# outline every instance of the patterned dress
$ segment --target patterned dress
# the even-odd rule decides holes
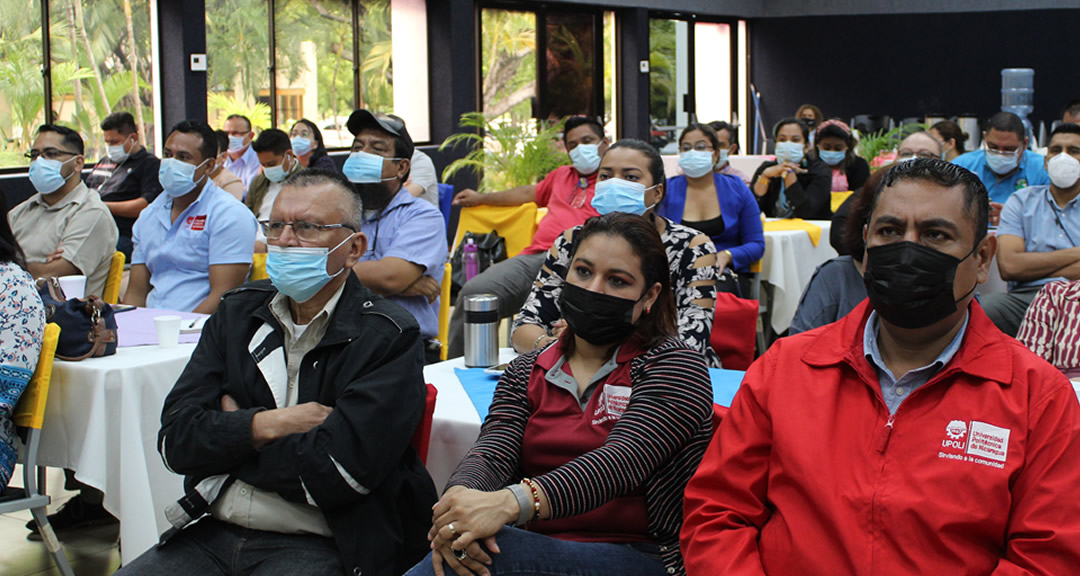
[[[43,306],[31,276],[14,262],[0,263],[0,489],[6,487],[16,463],[18,442],[12,418],[14,407],[28,383],[37,363],[46,324]]]
[[[716,250],[712,241],[698,231],[655,215],[665,223],[661,238],[668,258],[673,292],[676,302],[679,337],[691,348],[704,354],[708,367],[721,367],[720,359],[712,348],[710,341],[713,319],[713,306],[716,296]],[[555,322],[562,317],[558,302],[570,262],[570,252],[573,241],[582,226],[577,226],[559,236],[549,252],[525,304],[515,320],[513,329],[525,324],[536,324],[550,332]],[[708,307],[702,306],[699,302],[709,302]]]

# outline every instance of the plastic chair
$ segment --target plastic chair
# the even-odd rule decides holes
[[[60,332],[59,324],[51,323],[46,326],[41,350],[34,374],[14,409],[13,419],[16,426],[26,430],[25,445],[25,455],[23,461],[23,490],[9,487],[0,501],[0,514],[29,509],[38,526],[39,531],[47,548],[54,559],[57,569],[66,576],[73,576],[73,572],[60,543],[47,519],[47,507],[52,499],[44,493],[44,486],[38,480],[44,478],[44,467],[38,466],[38,453],[56,347]]]
[[[251,271],[249,277],[249,281],[254,281],[267,279],[268,275],[266,271],[266,265],[267,253],[254,253],[253,258]]]
[[[448,261],[444,266],[444,272],[440,286],[440,304],[438,318],[438,330],[437,339],[440,343],[440,360],[444,361],[447,360],[449,325],[450,316],[451,290],[451,285],[452,265]]]
[[[536,213],[538,206],[534,203],[528,203],[518,206],[507,207],[499,206],[479,206],[463,208],[460,213],[452,254],[466,232],[488,233],[494,230],[506,240],[507,257],[514,257],[531,243],[537,227]]]
[[[853,191],[835,191],[831,193],[831,210],[834,214],[849,196],[850,197]]]
[[[455,189],[453,185],[440,183],[438,186],[439,201],[438,206],[443,216],[446,228],[449,229],[450,219],[452,208],[452,200],[455,193]]]
[[[422,463],[426,465],[430,442],[433,418],[434,411],[438,392],[435,386],[429,383],[426,386],[426,394],[424,415],[411,440],[411,445],[416,451]]]
[[[120,288],[126,258],[123,252],[116,251],[112,258],[102,298],[107,304],[114,305],[118,304]]]

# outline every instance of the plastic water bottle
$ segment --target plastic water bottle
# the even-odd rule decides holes
[[[463,246],[463,261],[465,269],[465,277],[467,282],[477,275],[479,271],[479,263],[478,248],[470,237]]]

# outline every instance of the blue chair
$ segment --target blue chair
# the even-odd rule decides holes
[[[451,203],[455,193],[454,185],[450,184],[438,183],[439,199],[439,208],[444,218],[446,229],[449,230],[452,205]]]

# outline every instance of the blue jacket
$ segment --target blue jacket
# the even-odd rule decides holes
[[[712,238],[717,251],[730,250],[732,254],[732,267],[738,272],[748,272],[751,264],[761,259],[764,253],[765,245],[760,212],[756,198],[746,185],[737,177],[724,174],[714,173],[714,180],[722,217],[725,225],[724,232]],[[687,178],[682,175],[668,179],[665,197],[657,208],[657,214],[676,222],[682,222],[686,199],[687,185]]]

